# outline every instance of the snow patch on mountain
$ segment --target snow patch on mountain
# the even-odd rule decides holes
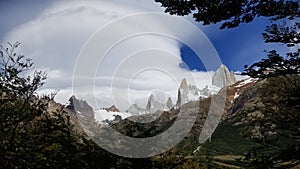
[[[96,122],[101,123],[105,123],[106,120],[111,121],[115,120],[118,116],[122,118],[120,119],[124,119],[132,115],[130,113],[122,112],[118,112],[108,111],[105,109],[100,109],[96,111],[95,112],[95,118]]]
[[[240,94],[239,94],[236,92],[234,96],[234,99],[238,98]]]
[[[236,86],[234,87],[242,87],[252,83],[254,83],[259,79],[257,78],[248,78],[243,80]]]

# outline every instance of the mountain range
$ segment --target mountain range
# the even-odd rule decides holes
[[[196,101],[202,98],[206,98],[212,95],[217,93],[221,88],[232,84],[236,82],[236,79],[234,73],[229,71],[227,67],[222,64],[219,68],[213,75],[212,79],[210,84],[206,84],[206,88],[200,89],[195,85],[190,84],[185,77],[181,81],[177,91],[177,100],[172,100],[171,96],[160,90],[153,90],[147,100],[145,108],[141,106],[136,103],[131,104],[125,112],[115,111],[111,111],[106,108],[102,108],[98,110],[95,110],[95,115],[96,121],[101,122],[108,120],[113,120],[116,115],[121,116],[122,120],[127,117],[151,113],[155,113],[157,111],[167,111],[173,109],[179,109],[182,105],[191,101]]]
[[[249,152],[260,147],[254,140],[261,139],[268,135],[281,143],[286,143],[278,146],[282,149],[286,148],[287,144],[291,144],[295,146],[299,146],[299,141],[291,138],[291,135],[283,136],[279,136],[276,131],[264,133],[263,124],[252,126],[256,120],[264,117],[263,113],[264,107],[263,100],[271,98],[271,94],[266,95],[270,90],[274,93],[278,93],[279,89],[273,90],[271,86],[284,80],[278,78],[261,80],[253,78],[249,78],[234,82],[234,79],[227,73],[230,77],[226,77],[226,68],[221,65],[219,73],[215,73],[214,80],[218,76],[224,80],[217,80],[218,82],[222,81],[224,86],[216,93],[212,92],[210,87],[199,90],[195,86],[188,84],[187,80],[183,79],[178,90],[178,101],[175,103],[168,97],[157,91],[149,97],[146,108],[141,108],[136,105],[132,105],[137,112],[144,112],[140,114],[131,114],[129,113],[125,115],[114,106],[100,109],[97,113],[105,113],[110,114],[110,117],[100,123],[95,120],[95,112],[87,102],[71,97],[69,105],[65,108],[70,112],[73,112],[73,120],[79,120],[88,138],[96,137],[100,129],[105,131],[108,126],[125,135],[136,138],[146,138],[155,136],[165,132],[175,123],[180,113],[194,112],[194,114],[188,116],[178,124],[183,125],[192,124],[192,128],[183,139],[170,151],[155,156],[153,160],[164,161],[169,156],[173,158],[172,163],[176,160],[183,160],[184,163],[188,160],[196,161],[200,159],[206,161],[210,158],[215,168],[236,168],[240,166],[244,166]],[[114,147],[122,149],[127,147],[123,147],[126,143],[115,140],[107,142],[108,146],[114,145]],[[281,164],[279,160],[280,165],[283,165],[285,169],[298,164],[296,162],[290,161]],[[163,139],[166,141],[179,137],[182,133],[177,133],[177,136],[170,136],[166,135]],[[222,111],[216,111],[220,114],[210,114],[210,110],[218,110],[221,108]],[[158,147],[150,147],[150,145],[145,145],[145,149],[154,150]],[[276,101],[281,98],[272,96],[272,100]],[[75,126],[80,129],[79,123],[74,122]],[[271,148],[267,153],[276,153]],[[155,112],[145,112],[145,110],[155,110]],[[220,76],[222,69],[224,72],[224,76]],[[269,118],[276,119],[275,115]],[[229,79],[233,80],[230,82],[225,82]],[[183,157],[177,155],[183,153]],[[196,115],[196,120],[192,118]],[[81,135],[86,135],[81,131]],[[296,81],[300,78],[295,77]],[[289,86],[288,88],[283,90],[289,90]],[[206,120],[212,118],[211,120]]]

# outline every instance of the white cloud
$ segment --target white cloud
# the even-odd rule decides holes
[[[38,17],[12,30],[3,41],[19,41],[23,43],[21,46],[21,52],[35,61],[37,68],[46,69],[49,75],[47,82],[40,92],[48,92],[54,89],[61,89],[56,98],[56,100],[62,103],[66,103],[67,99],[72,95],[72,77],[77,57],[81,49],[92,34],[102,27],[114,20],[125,16],[131,14],[142,12],[164,12],[158,3],[141,0],[112,0],[90,1],[77,0],[75,1],[58,1],[48,8]],[[176,99],[177,89],[182,78],[186,78],[190,83],[195,84],[200,88],[203,88],[211,83],[212,72],[196,72],[183,69],[178,66],[181,62],[179,45],[175,40],[162,36],[146,34],[129,37],[114,47],[101,62],[94,60],[98,63],[98,67],[95,77],[86,77],[83,72],[83,76],[79,86],[81,92],[79,97],[91,103],[95,108],[106,107],[114,103],[112,99],[113,94],[112,89],[118,93],[117,97],[125,99],[129,101],[124,103],[123,107],[126,107],[128,103],[143,100],[150,95],[151,91],[157,89],[163,90],[172,96],[174,102]],[[137,23],[127,23],[114,32],[117,34],[119,30],[126,29],[130,30],[137,29],[142,29],[148,25],[142,24],[145,22],[155,27],[160,27],[171,32],[173,28],[167,28],[164,23],[158,20],[148,20]],[[95,80],[95,87],[85,83],[91,78]],[[185,32],[186,36],[191,37],[192,41],[200,40]],[[85,66],[88,72],[89,65]]]

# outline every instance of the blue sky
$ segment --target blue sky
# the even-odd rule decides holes
[[[232,71],[244,71],[244,65],[246,64],[250,65],[266,57],[265,50],[280,49],[284,49],[283,45],[273,44],[265,44],[263,38],[262,33],[265,29],[267,25],[270,25],[270,21],[266,18],[260,17],[262,18],[257,18],[254,22],[247,24],[242,24],[238,27],[229,29],[225,29],[219,30],[220,24],[209,25],[204,26],[199,23],[196,25],[204,31],[206,35],[210,40],[218,52],[222,62],[224,64]],[[189,65],[191,69],[201,70],[205,70],[200,60],[187,46],[183,45],[182,50],[183,55],[183,59],[187,65]]]

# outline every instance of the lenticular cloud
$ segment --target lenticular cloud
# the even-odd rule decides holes
[[[144,12],[160,12],[164,15],[163,10],[159,5],[153,2],[140,0],[121,0],[111,1],[107,0],[97,1],[79,1],[58,1],[44,11],[37,17],[26,23],[14,29],[7,35],[3,41],[20,41],[22,44],[20,52],[31,58],[35,61],[37,68],[43,69],[53,72],[61,72],[54,75],[56,76],[50,76],[47,83],[40,92],[47,92],[57,89],[61,89],[55,100],[65,103],[72,94],[72,77],[77,58],[81,49],[89,38],[98,30],[120,18]],[[93,92],[96,97],[98,105],[92,105],[96,108],[109,106],[113,104],[113,100],[111,94],[111,85],[112,79],[111,74],[114,73],[121,63],[128,62],[128,58],[136,53],[143,53],[139,50],[152,49],[161,53],[155,53],[162,56],[151,56],[151,54],[144,52],[143,63],[154,59],[158,62],[163,63],[165,70],[172,70],[177,73],[171,75],[166,72],[155,69],[148,69],[137,71],[136,75],[132,77],[130,84],[126,86],[117,84],[122,84],[122,75],[117,80],[116,90],[120,90],[127,88],[131,102],[140,102],[149,96],[153,90],[159,89],[165,91],[175,99],[178,85],[180,79],[186,77],[191,73],[196,80],[188,79],[191,82],[195,81],[200,88],[210,84],[210,77],[211,73],[201,72],[193,72],[183,69],[179,66],[182,61],[180,55],[180,45],[176,40],[160,36],[146,34],[148,35],[137,35],[127,39],[118,44],[113,46],[103,61],[105,64],[99,67],[94,77],[84,77],[81,85],[82,91],[87,91],[92,88],[84,83],[84,79],[94,78],[95,82],[95,87]],[[143,29],[143,22],[147,22],[156,27],[165,27],[165,24],[159,20],[149,20],[138,23],[128,23],[118,29]],[[84,92],[78,97],[93,103],[94,98],[88,92]],[[126,70],[130,69],[139,64],[138,60],[127,63]],[[191,41],[198,38],[186,33],[186,36],[191,36]],[[126,71],[122,73],[126,76]],[[164,57],[164,55],[169,56],[173,57]]]

